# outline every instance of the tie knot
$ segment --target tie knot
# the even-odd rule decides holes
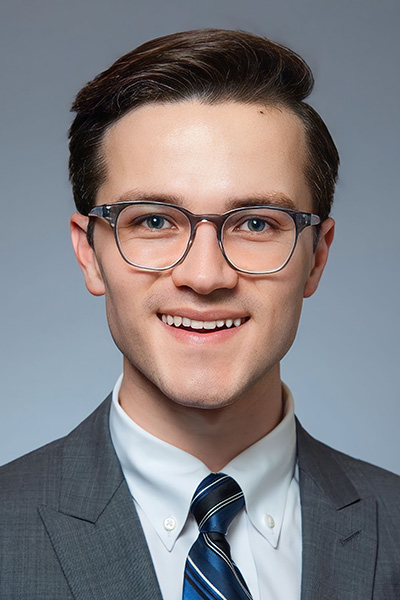
[[[202,481],[196,490],[192,500],[190,509],[197,522],[200,532],[204,533],[215,532],[219,532],[225,535],[231,522],[244,505],[244,499],[242,490],[235,480],[228,476],[222,473],[212,473]]]

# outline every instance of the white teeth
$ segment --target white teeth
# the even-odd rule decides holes
[[[205,329],[206,330],[213,330],[218,329],[223,327],[230,328],[234,325],[235,327],[239,327],[245,320],[241,318],[229,319],[220,319],[212,321],[207,321],[193,320],[186,317],[167,315],[162,313],[161,318],[162,322],[171,326],[174,326],[178,328],[182,325],[184,327],[191,328],[197,330]]]

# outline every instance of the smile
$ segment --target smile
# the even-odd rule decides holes
[[[213,320],[207,321],[195,320],[182,316],[174,316],[163,314],[159,315],[159,317],[163,323],[173,327],[199,331],[201,330],[212,331],[224,329],[228,329],[232,327],[238,327],[248,320],[248,317],[240,317],[232,319],[228,318],[228,319]]]

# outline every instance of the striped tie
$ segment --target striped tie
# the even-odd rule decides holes
[[[191,511],[195,517],[199,527],[199,536],[191,548],[187,559],[184,577],[183,600],[251,600],[251,596],[243,577],[231,558],[230,548],[225,536],[229,526],[244,504],[243,492],[236,482],[230,477],[222,473],[212,473],[201,482],[192,498]]]

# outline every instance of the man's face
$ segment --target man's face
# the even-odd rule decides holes
[[[95,294],[105,293],[108,320],[114,340],[125,357],[124,377],[138,387],[179,405],[212,408],[226,406],[249,394],[262,394],[279,375],[279,362],[291,346],[296,333],[303,299],[315,291],[327,257],[328,243],[323,236],[316,254],[313,253],[312,227],[301,233],[295,252],[287,266],[278,273],[260,276],[238,273],[227,264],[220,251],[214,225],[202,222],[198,227],[194,243],[183,263],[166,272],[141,271],[124,262],[116,246],[111,228],[104,221],[96,220],[94,231],[95,256],[87,246],[81,259],[88,289]],[[231,103],[212,105],[188,102],[144,106],[131,112],[114,124],[106,134],[103,145],[107,177],[98,194],[96,204],[114,203],[120,200],[151,198],[179,204],[195,213],[221,213],[248,201],[281,203],[290,201],[295,209],[312,212],[312,201],[304,173],[305,135],[300,120],[286,109]],[[167,316],[202,321],[235,321],[241,325],[218,329],[184,329],[164,322]],[[82,233],[81,246],[86,245]]]

